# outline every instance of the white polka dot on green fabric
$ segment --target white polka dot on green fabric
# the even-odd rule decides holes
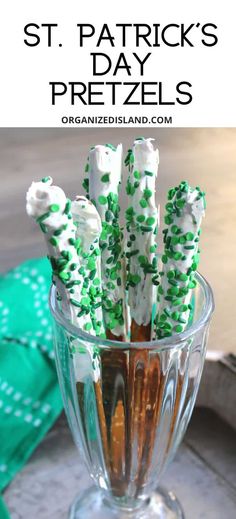
[[[36,419],[33,423],[34,427],[38,427],[42,424],[42,420],[40,419]]]
[[[24,419],[26,423],[27,422],[29,423],[32,422],[33,416],[32,414],[31,414],[27,414],[29,415],[26,415]]]
[[[6,414],[10,414],[11,413],[13,409],[12,406],[9,406],[5,407],[4,411]]]

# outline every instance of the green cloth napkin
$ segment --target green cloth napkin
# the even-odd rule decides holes
[[[46,258],[26,261],[0,278],[0,491],[4,489],[16,474],[23,466],[62,410],[62,404],[57,379],[52,341],[52,323],[48,306],[48,295],[51,279],[50,265]],[[0,511],[3,507],[0,501]]]
[[[2,499],[0,494],[0,518],[3,519],[10,519],[10,517],[7,509],[5,505],[3,500]]]

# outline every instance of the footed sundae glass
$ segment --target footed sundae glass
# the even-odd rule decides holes
[[[192,297],[193,312],[187,329],[183,332],[161,340],[141,343],[121,342],[98,338],[90,335],[72,325],[62,314],[56,296],[56,288],[52,287],[50,297],[50,306],[54,321],[54,335],[57,371],[67,419],[75,442],[85,462],[94,485],[80,495],[70,509],[70,519],[183,519],[184,515],[180,505],[173,493],[159,488],[159,482],[165,469],[175,454],[185,432],[192,413],[203,369],[209,325],[214,306],[213,294],[209,285],[198,272],[196,278],[197,284]]]

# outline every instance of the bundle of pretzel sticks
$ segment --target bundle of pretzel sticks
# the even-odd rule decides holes
[[[27,193],[27,213],[35,219],[45,237],[55,285],[63,314],[77,327],[88,333],[113,340],[137,342],[161,339],[184,331],[188,324],[191,311],[191,294],[196,285],[195,274],[199,261],[199,242],[201,221],[205,211],[205,196],[199,187],[193,188],[185,181],[169,190],[166,203],[165,226],[163,233],[164,250],[159,267],[157,257],[158,251],[159,207],[156,203],[156,193],[159,153],[154,144],[154,139],[138,137],[128,151],[123,165],[121,143],[116,148],[113,144],[97,145],[90,148],[83,181],[84,195],[75,196],[73,201],[69,200],[61,188],[53,185],[52,177],[45,177],[39,182],[33,182]],[[129,202],[125,212],[125,227],[120,225],[120,185],[125,182]],[[126,167],[126,181],[122,173]]]

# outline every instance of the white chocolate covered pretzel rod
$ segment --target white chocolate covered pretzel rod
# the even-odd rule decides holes
[[[192,189],[187,182],[181,182],[179,186],[169,190],[166,208],[167,213],[165,217],[165,221],[167,228],[163,231],[164,235],[164,253],[162,257],[163,270],[160,274],[161,280],[158,290],[158,302],[156,322],[156,337],[160,339],[166,337],[170,336],[174,333],[180,333],[187,327],[191,308],[191,295],[192,289],[196,287],[195,274],[199,260],[199,243],[200,227],[202,219],[205,213],[205,202],[204,193],[198,188]]]
[[[117,148],[110,144],[105,145],[98,145],[90,149],[86,169],[88,176],[83,183],[90,200],[93,202],[101,218],[102,224],[102,232],[100,238],[101,260],[101,271],[103,295],[103,314],[107,337],[118,340],[124,340],[127,334],[127,323],[125,303],[124,256],[123,258],[123,234],[119,224],[119,213],[120,209],[118,201],[118,196],[121,179],[122,153],[122,145],[118,145]]]
[[[158,149],[155,149],[152,143],[153,139],[138,138],[134,142],[132,150],[129,150],[125,163],[128,167],[129,173],[126,189],[129,199],[129,206],[126,212],[126,225],[128,236],[126,258],[127,256],[127,282],[131,319],[131,341],[137,341],[150,340],[151,332],[152,309],[156,296],[156,288],[158,281],[156,250],[156,238],[159,222],[159,211],[156,206],[155,199],[156,182],[159,160],[159,156]]]
[[[83,239],[83,245],[87,251],[83,250],[81,238],[76,236],[78,230],[71,213],[71,202],[66,197],[62,189],[52,185],[51,177],[46,177],[40,182],[33,182],[27,193],[27,213],[35,219],[44,234],[53,271],[53,280],[56,285],[63,313],[76,325],[82,329],[95,335],[100,335],[104,332],[101,317],[101,283],[96,271],[96,253],[86,248],[86,239]]]

